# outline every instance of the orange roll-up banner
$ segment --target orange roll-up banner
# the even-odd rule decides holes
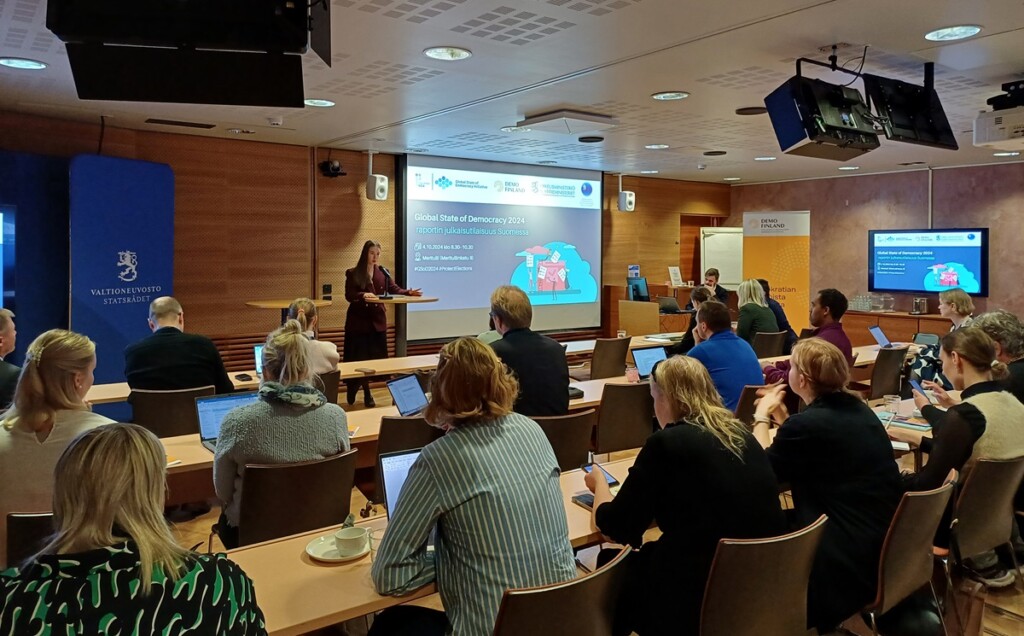
[[[764,278],[769,282],[772,297],[782,305],[793,329],[799,334],[802,329],[808,327],[808,316],[811,297],[809,272],[810,260],[810,215],[808,211],[792,212],[744,212],[743,233],[743,279]]]

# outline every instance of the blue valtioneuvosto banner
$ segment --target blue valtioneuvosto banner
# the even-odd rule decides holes
[[[172,295],[174,236],[174,175],[169,165],[91,155],[81,155],[72,159],[70,166],[70,245],[71,329],[89,336],[97,345],[96,383],[124,382],[124,347],[150,334],[147,321],[149,303],[158,296]]]

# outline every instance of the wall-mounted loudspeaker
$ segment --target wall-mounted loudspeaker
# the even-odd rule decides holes
[[[366,184],[366,196],[368,200],[382,201],[386,200],[388,196],[389,184],[387,176],[376,174],[370,174],[367,179]]]
[[[618,194],[618,210],[625,212],[632,212],[635,210],[636,198],[634,191],[620,191]]]

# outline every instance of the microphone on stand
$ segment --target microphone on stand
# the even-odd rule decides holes
[[[392,279],[389,271],[385,266],[378,265],[378,267],[385,276],[385,280],[384,293],[379,297],[384,298],[390,298],[391,296],[389,292],[390,283]]]

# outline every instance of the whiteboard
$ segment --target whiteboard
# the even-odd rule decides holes
[[[743,227],[701,227],[701,274],[711,267],[717,268],[720,273],[719,283],[727,288],[734,290],[743,279]]]

